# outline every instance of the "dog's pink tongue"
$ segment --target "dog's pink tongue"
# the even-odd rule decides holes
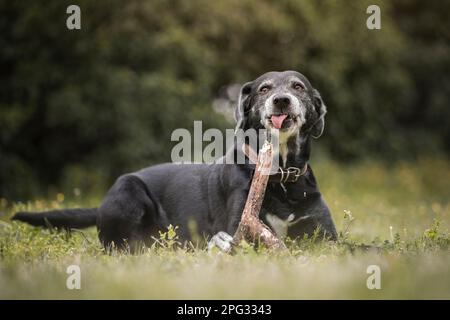
[[[282,126],[283,122],[287,116],[286,114],[282,114],[280,115],[273,115],[271,116],[271,120],[273,125],[276,129],[280,129]]]

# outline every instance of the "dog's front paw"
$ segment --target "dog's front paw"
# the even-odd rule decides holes
[[[227,253],[231,252],[232,249],[234,244],[233,241],[233,237],[227,233],[222,231],[220,231],[212,237],[210,241],[208,243],[208,250],[210,251],[215,247],[219,248],[222,251]]]

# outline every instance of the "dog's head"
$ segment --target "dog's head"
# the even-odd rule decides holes
[[[288,138],[300,133],[317,138],[321,135],[324,129],[324,117],[326,112],[326,108],[318,91],[314,89],[306,77],[300,73],[295,71],[286,71],[282,72],[269,72],[264,74],[255,80],[247,83],[242,86],[238,103],[235,112],[235,116],[237,123],[237,129],[264,128],[271,130],[278,129],[280,134]]]

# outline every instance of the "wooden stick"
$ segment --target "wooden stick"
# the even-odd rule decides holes
[[[260,241],[270,249],[282,250],[287,249],[284,243],[273,233],[271,229],[267,226],[259,219],[259,215],[268,181],[272,163],[272,152],[273,148],[271,143],[266,140],[258,155],[258,161],[250,188],[248,196],[238,228],[234,236],[234,242],[239,243],[244,239],[248,239],[253,242],[259,239]]]

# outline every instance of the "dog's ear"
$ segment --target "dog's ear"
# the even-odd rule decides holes
[[[314,89],[313,90],[313,100],[316,111],[317,112],[319,117],[318,118],[314,124],[311,129],[311,136],[316,139],[320,137],[322,134],[324,130],[325,124],[325,115],[327,111],[326,107],[320,94],[318,90]]]
[[[247,118],[248,113],[250,109],[250,101],[249,97],[252,90],[252,88],[253,82],[246,82],[241,88],[238,101],[235,110],[234,116],[237,124],[236,125],[236,130],[240,129],[244,129],[244,128]]]

